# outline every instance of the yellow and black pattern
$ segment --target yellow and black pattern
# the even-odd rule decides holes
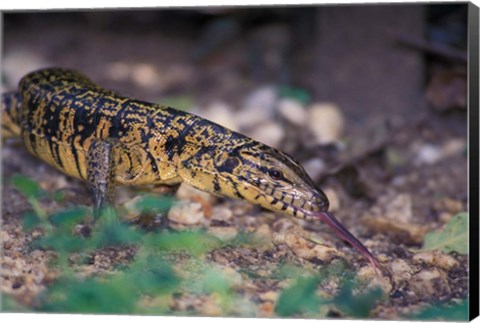
[[[243,199],[268,209],[308,220],[323,220],[357,248],[360,243],[328,213],[328,199],[322,191],[318,189],[299,163],[286,154],[252,139],[194,115],[174,109],[121,96],[112,91],[104,89],[76,71],[55,68],[31,72],[20,81],[18,93],[7,93],[2,96],[2,134],[6,137],[21,136],[28,150],[34,155],[67,174],[87,181],[92,191],[95,211],[110,203],[115,184],[139,185],[152,184],[174,185],[185,182],[201,190],[224,196]]]

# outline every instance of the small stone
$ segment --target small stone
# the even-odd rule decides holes
[[[201,201],[205,203],[211,204],[215,202],[215,198],[216,197],[211,194],[197,189],[187,184],[183,183],[182,183],[178,189],[176,193],[176,197],[180,200],[186,200],[199,202]]]
[[[272,238],[272,233],[269,225],[267,224],[261,224],[256,231],[256,234],[266,239],[267,240],[271,240]]]
[[[136,65],[132,67],[131,72],[131,77],[134,82],[138,85],[142,87],[152,88],[158,85],[159,81],[159,74],[154,65],[150,64],[141,63]]]
[[[330,188],[327,188],[322,191],[326,194],[329,201],[329,211],[336,211],[340,209],[340,199],[336,191]]]
[[[384,215],[388,218],[393,220],[400,221],[407,223],[411,221],[413,216],[412,199],[411,195],[406,193],[402,193],[395,196],[390,200],[386,202]]]
[[[317,103],[308,108],[308,118],[307,122],[309,129],[314,136],[316,144],[328,144],[337,142],[342,134],[344,126],[344,118],[339,108],[335,104],[329,103]]]
[[[463,204],[461,201],[446,197],[439,199],[434,202],[434,208],[435,210],[440,212],[442,211],[446,211],[452,215],[454,215],[464,210]]]
[[[9,86],[16,87],[21,78],[27,74],[35,70],[49,66],[51,66],[51,63],[47,62],[41,55],[39,51],[30,51],[17,49],[9,51],[8,54],[3,57],[3,63],[2,65],[4,73],[4,77],[8,82]]]
[[[296,126],[301,127],[305,125],[307,120],[307,112],[305,108],[297,101],[292,99],[281,99],[277,104],[277,108],[281,116],[292,124]]]
[[[276,102],[278,98],[278,94],[276,89],[272,86],[264,86],[254,91],[248,95],[244,103],[242,111],[246,111],[245,110],[255,114],[256,117],[263,120],[268,119],[272,116],[274,107]]]
[[[208,120],[219,124],[225,127],[234,131],[239,131],[239,124],[237,123],[235,114],[233,113],[234,109],[226,103],[219,101],[215,101],[206,108],[200,115]]]
[[[305,259],[309,260],[313,260],[318,259],[325,262],[330,262],[334,257],[338,256],[343,255],[340,251],[335,248],[320,244],[314,243],[294,233],[289,233],[285,235],[285,244],[298,256]]]
[[[177,224],[190,225],[195,225],[200,223],[204,218],[204,214],[202,210],[202,204],[195,202],[183,201],[173,205],[170,209],[168,213],[168,219],[173,222]]]
[[[436,163],[442,159],[443,158],[443,154],[441,148],[435,145],[428,144],[424,144],[417,148],[415,150],[414,164],[418,166],[423,165],[431,165]]]
[[[450,287],[448,283],[448,276],[443,270],[435,268],[425,269],[414,275],[410,281],[410,288],[419,298],[434,299],[443,294],[450,292]]]
[[[467,146],[466,140],[462,138],[455,138],[457,139],[452,139],[448,140],[445,144],[442,145],[442,152],[445,157],[448,157],[460,154],[462,154],[465,150]]]
[[[453,257],[440,251],[436,250],[430,250],[415,254],[412,259],[414,264],[426,264],[431,266],[440,268],[444,269],[448,271],[455,267],[456,267],[460,264]]]
[[[410,266],[405,260],[401,259],[394,259],[389,265],[390,270],[392,274],[392,279],[394,280],[395,284],[399,284],[401,282],[408,281],[412,278],[413,270]]]
[[[238,230],[234,227],[222,227],[214,226],[208,228],[208,233],[213,235],[220,239],[222,241],[228,241],[233,239],[237,236]]]
[[[267,145],[275,148],[279,148],[281,142],[285,136],[285,132],[282,126],[275,122],[271,121],[267,121],[253,128],[253,129],[249,134],[252,138]]]
[[[279,296],[279,293],[274,291],[268,291],[259,295],[260,297],[263,301],[267,301],[276,302]]]
[[[220,297],[215,294],[213,294],[205,297],[203,302],[202,303],[200,310],[201,315],[206,316],[221,316],[223,312],[222,309],[219,304],[220,300],[218,298]]]
[[[243,106],[236,114],[235,119],[241,129],[245,130],[252,129],[258,126],[258,124],[272,120],[274,113],[275,104],[278,98],[277,92],[275,88],[270,86],[266,86],[253,92],[247,97]]]
[[[326,165],[324,161],[322,159],[318,158],[314,158],[302,163],[303,166],[308,175],[315,181],[319,179],[322,174],[326,171]]]
[[[2,230],[0,233],[0,239],[2,243],[6,243],[10,241],[11,240],[10,235],[7,231]]]
[[[231,220],[233,216],[233,213],[231,209],[227,207],[221,206],[216,206],[212,208],[212,213],[211,220],[223,221],[227,222]]]
[[[368,283],[366,289],[381,288],[385,294],[389,294],[393,287],[388,277],[383,276],[379,277],[372,266],[365,266],[360,268],[357,274],[360,279]]]

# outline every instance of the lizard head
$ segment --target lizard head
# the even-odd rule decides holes
[[[329,202],[325,193],[317,187],[300,164],[287,154],[263,144],[251,140],[244,144],[236,146],[232,149],[221,150],[213,148],[207,148],[200,154],[184,162],[181,172],[183,178],[186,182],[199,189],[223,196],[242,199],[272,211],[289,215],[310,221],[322,221],[334,230],[340,237],[348,242],[370,260],[374,268],[380,267],[379,263],[363,244],[340,223],[328,210]]]
[[[199,189],[223,196],[242,199],[272,211],[290,215],[307,220],[313,220],[313,214],[328,210],[329,202],[327,197],[314,183],[300,164],[288,155],[280,151],[257,142],[249,141],[248,143],[223,150],[211,150],[207,149],[186,162],[185,167],[188,178],[186,182]]]

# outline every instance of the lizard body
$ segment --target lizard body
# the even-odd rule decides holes
[[[323,220],[341,236],[359,250],[376,266],[378,262],[363,245],[328,212],[328,198],[313,182],[300,164],[287,154],[195,115],[167,107],[125,97],[101,87],[76,71],[57,68],[51,68],[30,73],[20,80],[18,92],[2,94],[2,136],[6,138],[20,135],[28,151],[66,174],[86,181],[92,191],[95,213],[111,203],[115,185],[176,184],[184,182],[201,190],[222,196],[241,199],[273,211],[312,221]]]

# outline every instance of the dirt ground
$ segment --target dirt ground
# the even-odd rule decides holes
[[[414,83],[417,97],[405,98],[404,106],[417,102],[417,106],[394,111],[370,104],[369,97],[381,96],[384,92],[367,86],[361,91],[370,91],[356,107],[348,102],[355,102],[355,91],[340,94],[350,98],[336,101],[336,92],[330,90],[328,100],[317,87],[326,77],[315,69],[318,52],[313,38],[301,41],[298,30],[318,25],[317,16],[309,14],[302,25],[289,13],[279,10],[261,14],[246,11],[202,9],[194,12],[169,12],[159,15],[154,12],[80,13],[5,14],[4,18],[3,73],[3,90],[12,90],[21,76],[36,68],[50,66],[75,68],[105,87],[145,101],[166,102],[234,127],[252,137],[267,141],[297,158],[329,197],[332,211],[343,224],[362,241],[379,260],[389,274],[378,277],[364,258],[321,223],[308,223],[268,212],[243,202],[216,198],[184,188],[177,195],[178,199],[200,202],[202,212],[198,219],[166,224],[172,231],[200,227],[221,238],[248,232],[262,236],[267,242],[261,246],[222,248],[208,252],[207,261],[239,279],[235,291],[255,304],[253,312],[223,312],[213,305],[209,295],[197,300],[185,293],[170,301],[170,308],[178,313],[187,308],[194,309],[194,315],[220,315],[276,317],[275,307],[282,289],[288,286],[288,280],[270,278],[280,263],[292,264],[308,272],[323,271],[328,265],[341,264],[352,270],[367,286],[379,286],[388,296],[377,304],[367,316],[378,319],[401,319],[431,304],[454,304],[468,297],[468,254],[422,249],[426,234],[441,229],[457,214],[468,210],[467,111],[462,101],[466,65],[416,51],[405,53],[413,63],[415,74],[405,73],[394,86],[411,89]],[[24,309],[35,310],[37,298],[58,277],[48,263],[54,251],[31,249],[30,242],[43,232],[22,230],[22,218],[31,208],[26,198],[12,186],[10,180],[15,173],[33,178],[46,191],[63,191],[64,199],[60,202],[50,199],[42,200],[42,207],[49,212],[75,205],[90,205],[90,195],[84,184],[66,176],[31,156],[17,139],[2,143],[2,293],[13,297]],[[298,99],[306,111],[331,111],[322,115],[333,128],[330,133],[316,133],[310,124],[299,125],[291,114],[273,108],[257,126],[243,111],[272,100],[274,107],[287,96]],[[135,258],[136,248],[108,248],[94,252],[89,263],[77,268],[81,276],[113,271],[119,264],[127,265]],[[138,188],[118,188],[117,204],[124,205],[138,194]],[[462,22],[433,10],[426,10],[418,17],[430,17],[417,26],[427,29],[434,13],[448,21]],[[318,287],[319,293],[338,294],[338,283],[330,281]],[[340,309],[330,308],[322,317],[349,317]],[[336,72],[339,84],[348,89],[338,68],[327,73],[330,78]],[[322,54],[333,60],[342,48]],[[316,140],[322,136],[333,138],[324,144]],[[380,51],[373,51],[376,60],[383,59]],[[291,89],[280,95],[272,89]],[[361,46],[369,48],[366,40]],[[396,98],[395,106],[402,107]]]

